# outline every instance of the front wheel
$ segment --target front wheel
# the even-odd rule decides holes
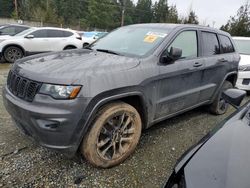
[[[14,46],[9,46],[11,47],[8,47],[4,50],[3,55],[4,59],[8,62],[13,63],[18,59],[21,59],[24,55],[23,51],[18,47]]]
[[[210,112],[216,115],[221,115],[225,113],[226,113],[227,109],[228,109],[229,105],[222,97],[222,92],[230,88],[233,88],[233,86],[231,82],[227,81],[225,81],[222,86],[215,100],[214,101],[210,106]]]
[[[132,106],[126,103],[120,102],[112,103],[105,106],[100,110],[93,124],[91,130],[87,134],[82,143],[81,148],[81,152],[88,161],[93,165],[99,167],[106,168],[114,166],[124,161],[135,149],[139,141],[141,135],[142,125],[141,119],[139,114],[136,109]]]

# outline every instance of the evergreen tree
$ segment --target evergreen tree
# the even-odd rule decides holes
[[[221,29],[228,32],[232,35],[237,36],[246,36],[250,37],[250,7],[249,3],[244,4],[246,5],[241,6],[237,12],[237,15],[230,18],[231,19],[227,22],[228,23],[224,25],[219,29]]]
[[[199,24],[198,18],[194,11],[192,10],[191,10],[188,16],[184,21],[185,24]]]
[[[138,0],[138,2],[136,6],[136,20],[134,20],[138,23],[150,23],[152,19],[152,8],[151,10],[152,5],[152,1],[150,0]]]
[[[11,14],[14,10],[14,5],[13,0],[0,0],[0,17],[11,17]]]
[[[172,5],[174,6],[170,6],[169,9],[167,16],[167,21],[166,19],[167,23],[180,23],[180,21],[178,17],[178,12],[176,6],[177,5]]]

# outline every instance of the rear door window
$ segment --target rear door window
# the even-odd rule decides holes
[[[48,37],[53,38],[60,38],[64,37],[64,35],[63,31],[59,30],[48,30]]]
[[[221,43],[222,52],[225,53],[231,53],[235,51],[232,43],[230,39],[229,38],[229,37],[223,35],[219,35]]]
[[[215,55],[220,54],[219,42],[216,34],[215,33],[207,32],[203,32],[202,30],[201,34],[202,46],[202,52],[203,56],[211,56]]]
[[[73,33],[69,31],[63,31],[63,35],[64,37],[68,37],[73,35]]]
[[[170,52],[171,47],[178,48],[180,48],[182,51],[182,57],[180,58],[192,58],[197,57],[198,53],[197,48],[198,50],[197,43],[197,32],[195,31],[185,31],[179,34],[168,48],[167,50],[169,54]]]

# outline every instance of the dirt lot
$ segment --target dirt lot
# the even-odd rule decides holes
[[[2,101],[2,96],[0,91],[0,183],[0,187],[151,187],[160,187],[168,177],[178,157],[193,144],[195,143],[209,131],[219,122],[231,113],[233,109],[224,116],[214,116],[209,114],[203,107],[186,113],[158,124],[148,130],[144,131],[138,147],[133,155],[121,165],[110,169],[98,169],[94,168],[83,159],[76,157],[73,159],[69,159],[58,153],[43,148],[37,145],[24,136],[20,134],[12,122],[10,117],[5,110]],[[0,64],[0,90],[5,82],[7,73],[10,66],[9,64]]]

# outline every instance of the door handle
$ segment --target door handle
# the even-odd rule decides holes
[[[195,62],[193,66],[194,67],[199,67],[203,65],[203,64],[199,62]]]
[[[224,58],[220,58],[222,59],[218,59],[218,62],[226,62],[228,61]]]

